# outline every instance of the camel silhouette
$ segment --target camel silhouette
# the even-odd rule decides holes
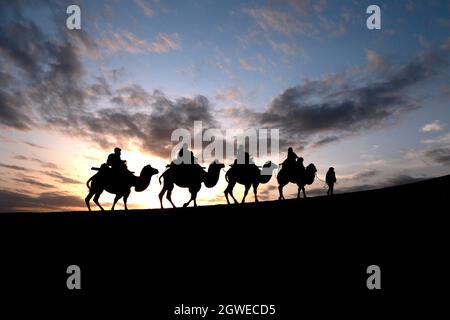
[[[91,198],[94,196],[93,200],[103,212],[104,210],[98,201],[101,194],[105,190],[108,192],[116,195],[111,210],[113,210],[118,200],[123,197],[125,210],[128,210],[127,205],[127,200],[131,191],[131,187],[134,187],[136,192],[142,192],[149,186],[152,176],[158,173],[159,171],[150,165],[144,166],[139,176],[136,176],[127,170],[123,172],[114,172],[105,164],[103,164],[98,172],[89,179],[86,184],[89,189],[89,192],[85,200],[87,206],[90,212],[91,211],[90,202]]]
[[[303,192],[304,198],[306,198],[305,185],[311,185],[314,181],[316,174],[317,170],[314,164],[312,162],[304,169],[298,165],[292,170],[289,170],[283,167],[279,172],[277,176],[277,180],[279,184],[278,188],[279,192],[279,200],[285,199],[283,195],[283,187],[289,183],[293,183],[297,184],[298,188],[297,198],[300,198],[300,190],[304,191]]]
[[[228,204],[230,204],[228,196],[230,194],[235,203],[238,203],[233,194],[233,189],[236,183],[241,184],[245,186],[245,190],[242,202],[243,204],[245,201],[245,199],[251,186],[253,187],[255,202],[258,202],[257,195],[257,189],[260,184],[264,184],[270,181],[272,174],[273,170],[277,169],[277,165],[268,160],[263,166],[261,171],[256,165],[252,164],[241,164],[233,165],[227,172],[225,176],[228,185],[224,192]]]
[[[198,191],[200,191],[202,182],[204,183],[207,188],[212,188],[217,184],[221,169],[224,168],[224,164],[220,163],[215,160],[209,166],[207,172],[199,164],[188,164],[172,165],[160,176],[159,181],[161,184],[161,178],[164,178],[164,183],[161,191],[159,194],[161,208],[163,208],[162,198],[167,191],[167,195],[166,197],[173,207],[176,208],[176,207],[171,198],[173,187],[176,185],[182,188],[188,188],[191,195],[191,197],[189,201],[183,204],[183,207],[188,206],[193,200],[195,208],[197,205],[196,200]]]

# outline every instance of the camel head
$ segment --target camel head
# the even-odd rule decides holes
[[[222,163],[220,163],[217,159],[215,160],[209,165],[208,170],[209,171],[221,171],[219,170],[223,168],[226,166]]]
[[[278,168],[278,166],[274,163],[270,161],[267,161],[263,166],[262,168],[261,175],[271,175],[273,171],[274,170]]]
[[[206,187],[209,188],[214,187],[217,183],[219,179],[220,174],[220,170],[225,167],[225,165],[217,160],[215,160],[209,165],[208,170],[208,172],[203,175],[203,181]]]
[[[316,174],[317,170],[314,164],[312,163],[306,167],[306,173],[305,180],[306,184],[312,184],[314,181]]]
[[[141,176],[150,176],[150,177],[154,175],[159,173],[159,170],[158,170],[150,165],[145,165],[147,166],[144,166],[141,172]]]
[[[147,165],[145,166],[144,166],[139,177],[136,177],[135,187],[135,191],[139,192],[143,191],[147,188],[150,183],[151,177],[154,175],[159,173],[159,172],[155,167],[154,169],[151,165]]]
[[[267,161],[263,166],[261,172],[260,171],[259,182],[263,184],[264,184],[270,181],[273,171],[279,167],[274,163],[270,161]]]

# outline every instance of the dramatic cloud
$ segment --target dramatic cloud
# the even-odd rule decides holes
[[[148,106],[151,102],[152,95],[149,93],[139,85],[133,84],[121,88],[116,91],[116,95],[110,100],[118,105],[125,106]]]
[[[17,6],[17,13],[13,19],[3,19],[3,15],[9,17],[10,12],[1,12],[2,18],[0,25],[0,61],[2,68],[0,79],[2,86],[0,90],[0,124],[7,127],[22,130],[38,127],[55,130],[93,142],[104,148],[115,145],[136,144],[144,150],[162,156],[169,156],[171,143],[170,137],[173,130],[180,128],[191,129],[195,120],[202,120],[205,126],[216,124],[212,112],[212,106],[207,98],[203,96],[169,98],[160,91],[150,92],[133,83],[115,89],[104,76],[88,80],[82,62],[83,54],[93,58],[101,47],[86,33],[74,34],[64,29],[59,36],[47,35],[33,22],[24,18]],[[125,31],[116,34],[108,41],[100,43],[111,51],[144,52],[164,53],[169,50],[181,48],[178,34],[168,35],[160,32],[153,43],[137,38],[134,34]],[[53,178],[65,183],[79,183],[50,171]],[[115,108],[105,108],[105,102],[114,104]],[[40,146],[28,143],[36,148]],[[13,166],[15,170],[19,170],[18,166]]]
[[[309,140],[310,145],[319,146],[362,131],[383,126],[396,120],[403,114],[421,107],[420,102],[410,97],[407,93],[416,86],[429,80],[447,65],[447,60],[438,52],[419,56],[412,61],[394,70],[377,73],[376,76],[362,75],[357,76],[360,81],[354,81],[355,75],[351,72],[320,80],[306,81],[300,85],[289,88],[273,99],[267,110],[260,114],[259,123],[263,126],[282,129],[283,139],[283,145],[294,144],[299,141]],[[370,63],[380,65],[379,61],[372,56]]]

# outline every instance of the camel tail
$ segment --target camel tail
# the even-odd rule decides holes
[[[91,182],[94,176],[93,176],[86,182],[86,187],[87,185],[88,189],[91,189],[91,187],[89,183]]]

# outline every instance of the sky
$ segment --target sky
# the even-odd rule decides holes
[[[335,167],[338,181],[336,192],[348,192],[396,185],[447,174],[450,170],[450,1],[275,0],[269,1],[175,1],[153,0],[105,1],[0,1],[0,211],[45,211],[84,210],[83,200],[87,193],[86,181],[95,173],[89,168],[101,165],[115,146],[120,147],[130,169],[138,174],[147,163],[163,172],[176,143],[170,140],[173,130],[182,128],[193,131],[194,121],[202,121],[203,128],[232,129],[278,129],[280,136],[280,159],[284,159],[289,145],[305,159],[305,164],[314,163],[318,169],[318,177],[323,179],[329,166]],[[129,208],[159,208],[158,194],[161,187],[154,177],[147,191],[130,195]],[[198,205],[226,203],[223,194],[226,184],[223,172],[217,185],[209,189],[203,187],[198,196]],[[67,7],[76,3],[81,9],[81,30],[70,30],[66,27]],[[368,30],[366,8],[373,3],[381,8],[381,30]],[[259,187],[260,200],[278,199],[275,175],[270,182]],[[317,179],[306,191],[311,195],[323,195],[326,191],[323,182]],[[174,200],[178,206],[189,199],[188,191],[175,187]],[[114,197],[105,192],[99,200],[108,207]],[[289,197],[296,197],[296,186],[290,185],[284,193]],[[241,197],[244,187],[236,186],[236,194]],[[255,160],[260,166],[266,160],[254,155]],[[234,160],[228,157],[224,162],[228,165]],[[193,149],[197,156],[202,149]]]

